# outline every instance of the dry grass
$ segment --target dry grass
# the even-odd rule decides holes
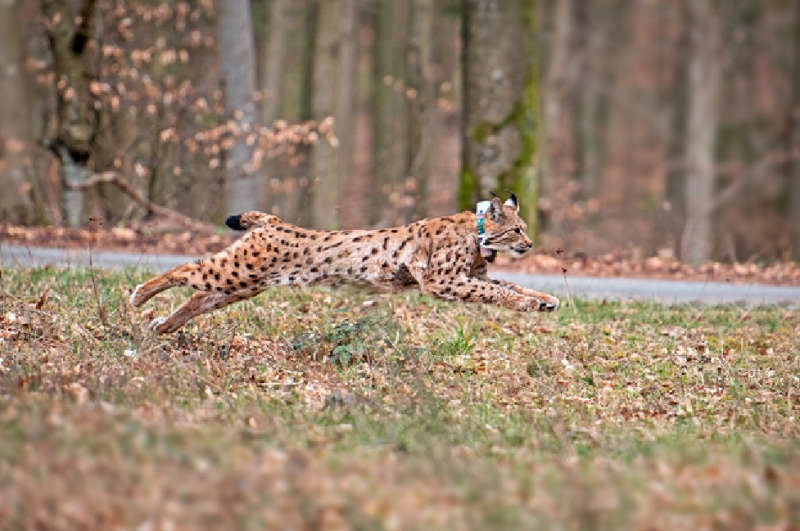
[[[195,321],[181,334],[156,338],[140,326],[154,312],[165,314],[186,295],[178,291],[159,296],[141,313],[124,302],[143,274],[95,272],[96,286],[88,270],[3,270],[0,323],[0,520],[3,528],[324,528],[644,528],[648,529],[783,528],[800,525],[800,346],[800,313],[779,308],[701,308],[579,302],[578,311],[552,315],[522,314],[485,306],[442,303],[416,294],[389,295],[355,291],[277,290]]]

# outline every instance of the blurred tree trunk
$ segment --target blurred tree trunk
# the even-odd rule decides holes
[[[516,0],[505,2],[485,0],[463,0],[463,15],[462,39],[463,47],[463,70],[462,165],[459,192],[460,208],[472,209],[475,202],[486,197],[491,190],[502,194],[507,187],[519,195],[522,217],[527,221],[531,235],[536,234],[538,183],[534,165],[537,154],[536,137],[539,126],[538,107],[538,92],[535,2],[531,0]]]
[[[282,99],[286,82],[288,63],[289,38],[294,22],[291,13],[294,3],[290,0],[270,0],[264,8],[266,14],[265,33],[260,40],[259,56],[257,62],[259,66],[259,86],[262,97],[260,105],[260,124],[269,128],[281,115]],[[298,176],[288,171],[286,157],[278,157],[274,159],[268,157],[263,164],[261,174],[266,184],[262,190],[262,197],[267,211],[290,221],[294,221],[297,189],[296,184]]]
[[[793,259],[800,262],[800,0],[796,0],[795,5],[794,43],[791,105],[788,128],[786,135],[787,141],[786,150],[789,161],[787,167],[787,173],[789,188],[789,215],[790,231]]]
[[[24,153],[32,135],[28,89],[24,74],[18,17],[18,2],[14,0],[2,0],[0,4],[0,190],[0,219],[17,223],[32,220],[31,203],[23,163]]]
[[[686,145],[685,139],[687,124],[688,101],[690,97],[688,83],[688,66],[687,61],[680,59],[675,61],[675,68],[673,88],[673,98],[671,112],[671,134],[669,138],[668,155],[668,167],[666,176],[665,193],[668,204],[668,212],[665,229],[668,239],[672,239],[673,251],[680,252],[679,246],[685,217],[685,200],[686,170],[684,166]],[[676,6],[676,12],[682,22],[676,52],[680,58],[688,57],[691,49],[691,21],[687,5],[684,1]]]
[[[234,144],[225,154],[225,204],[228,213],[237,213],[258,208],[259,188],[259,181],[250,164],[253,151],[253,144],[248,145],[247,138],[254,130],[256,123],[253,97],[255,90],[255,64],[254,43],[249,0],[226,0],[218,3],[218,42],[222,80],[224,91],[224,105],[227,118],[235,124],[233,134]]]
[[[337,228],[340,224],[340,193],[350,172],[352,156],[353,109],[355,98],[355,29],[356,8],[355,0],[327,0],[319,4],[314,71],[312,108],[313,118],[320,121],[329,116],[334,116],[334,127],[340,143],[337,147],[321,139],[313,146],[311,156],[312,202],[311,221],[313,226],[328,229]]]
[[[374,106],[374,144],[372,195],[370,218],[371,224],[385,225],[396,221],[394,213],[402,194],[402,186],[407,166],[408,113],[405,96],[406,53],[409,18],[408,2],[388,0],[378,0],[378,10],[375,53]]]
[[[57,90],[57,126],[55,136],[49,145],[61,162],[60,171],[63,187],[62,202],[68,226],[77,228],[80,224],[84,206],[83,191],[70,189],[69,185],[78,185],[92,173],[89,166],[92,148],[97,130],[98,118],[92,106],[93,99],[90,92],[90,81],[96,77],[93,70],[96,58],[91,52],[95,48],[90,45],[96,12],[96,0],[83,0],[75,10],[75,3],[54,1],[43,2],[43,9],[50,22],[46,27],[49,47],[52,54],[55,79],[67,82]]]
[[[712,223],[715,177],[715,143],[718,120],[718,101],[721,76],[721,65],[719,60],[720,26],[719,16],[713,8],[711,0],[687,0],[691,23],[689,27],[691,42],[688,69],[688,87],[689,95],[685,152],[686,181],[685,194],[686,222],[682,233],[681,258],[691,264],[697,264],[710,260],[713,247],[713,228]]]
[[[571,63],[576,59],[571,46],[573,30],[573,0],[559,0],[553,3],[552,25],[553,29],[548,52],[549,57],[543,81],[543,90],[546,95],[542,102],[542,125],[547,143],[546,149],[542,152],[542,161],[544,165],[544,173],[541,177],[543,188],[547,188],[557,176],[565,178],[569,164],[568,160],[574,156],[568,149],[569,125],[565,123],[567,115],[572,114],[573,109],[568,109],[570,86],[569,71]]]
[[[548,60],[542,76],[542,88],[544,95],[541,105],[542,111],[542,125],[543,149],[540,156],[540,174],[541,192],[544,197],[552,198],[573,177],[577,155],[573,142],[579,130],[573,122],[577,110],[573,96],[573,83],[571,70],[580,57],[572,45],[574,39],[575,27],[574,12],[579,5],[574,5],[572,0],[557,0],[548,6],[552,12],[550,23],[552,27],[547,56]],[[563,221],[565,217],[547,209],[544,213],[553,215],[543,216],[542,222],[547,226],[548,232],[559,235],[564,233]]]
[[[305,35],[301,61],[302,63],[300,75],[300,95],[298,105],[298,120],[303,121],[311,120],[313,116],[313,106],[317,32],[317,28],[320,9],[318,0],[305,0],[303,31]],[[298,147],[297,153],[299,164],[295,167],[296,181],[297,185],[293,194],[296,201],[292,209],[295,215],[296,223],[304,226],[311,225],[312,215],[310,206],[312,201],[311,180],[310,174],[311,168],[310,156],[311,152],[310,146],[304,144]]]
[[[339,201],[347,199],[341,197],[341,192],[350,178],[353,170],[353,136],[355,120],[355,107],[357,99],[357,70],[356,66],[357,42],[357,0],[342,0],[342,5],[339,23],[338,50],[337,95],[335,114],[335,129],[338,142],[338,153],[336,170],[338,174],[337,186],[335,190],[336,196],[337,226],[341,224],[338,218],[339,209],[346,205],[341,205]]]
[[[407,61],[409,90],[408,97],[409,108],[408,141],[408,165],[405,203],[402,209],[401,218],[407,221],[427,216],[428,185],[431,169],[431,150],[437,141],[440,114],[436,106],[433,51],[434,33],[434,0],[414,0],[412,4],[411,23]]]
[[[318,120],[335,115],[337,98],[337,54],[339,42],[340,22],[339,17],[342,6],[342,0],[321,0],[318,4],[318,15],[316,29],[316,43],[314,53],[313,82],[311,106],[313,119]],[[310,211],[311,225],[316,228],[335,229],[338,221],[338,195],[339,179],[335,148],[320,138],[312,147],[310,155],[310,186],[311,201],[308,207]],[[335,131],[339,130],[339,122],[334,122]]]
[[[605,148],[605,131],[608,124],[609,112],[609,101],[607,87],[612,85],[611,69],[607,63],[614,52],[608,36],[610,18],[616,26],[618,18],[614,16],[619,7],[614,5],[599,5],[595,2],[578,2],[575,7],[574,31],[578,42],[576,53],[580,57],[577,66],[577,73],[572,80],[573,90],[577,91],[575,133],[577,137],[575,142],[579,173],[583,186],[584,196],[588,198],[596,197],[600,188]]]
[[[292,0],[272,0],[269,5],[269,13],[268,30],[266,38],[266,46],[261,58],[262,66],[261,72],[260,87],[262,93],[261,112],[261,121],[264,126],[268,126],[277,119],[280,106],[280,99],[286,66],[288,32],[289,24],[289,11],[293,4]]]

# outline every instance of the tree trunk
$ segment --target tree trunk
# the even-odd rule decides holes
[[[434,0],[414,0],[412,4],[411,23],[407,61],[409,94],[408,155],[408,165],[405,202],[401,215],[404,220],[417,219],[427,216],[428,182],[431,170],[431,149],[437,141],[437,130],[440,119],[435,100],[435,86],[433,57],[434,23]]]
[[[313,114],[314,84],[316,52],[317,30],[320,8],[318,0],[304,0],[304,13],[303,32],[305,37],[301,60],[301,71],[300,94],[298,104],[298,120],[303,121],[312,120]],[[303,226],[310,225],[312,221],[310,205],[312,201],[312,194],[310,178],[311,164],[310,158],[311,152],[310,146],[303,144],[298,147],[298,158],[300,162],[294,169],[297,185],[292,195],[294,200],[293,209],[295,222]]]
[[[690,97],[688,83],[688,63],[684,60],[676,60],[675,65],[675,74],[672,94],[671,117],[671,128],[672,132],[669,138],[668,155],[668,161],[669,167],[666,176],[665,192],[668,203],[668,212],[665,222],[665,229],[667,237],[671,241],[673,250],[677,253],[681,252],[679,248],[685,217],[685,201],[686,193],[685,188],[687,181],[684,165],[676,162],[685,160],[688,101]],[[682,22],[681,33],[677,43],[679,57],[688,57],[691,49],[691,23],[686,3],[676,4],[676,14]]]
[[[682,259],[691,264],[698,264],[710,260],[713,249],[713,231],[712,222],[715,174],[715,142],[718,120],[717,104],[721,75],[721,69],[718,55],[720,38],[720,23],[710,0],[686,0],[690,15],[691,46],[688,69],[689,96],[685,152],[686,162],[685,204],[686,212],[686,223],[683,230],[681,252]]]
[[[540,166],[542,172],[540,178],[542,195],[551,198],[556,195],[557,190],[563,188],[574,172],[576,154],[572,144],[574,127],[570,120],[576,113],[571,96],[572,82],[570,75],[571,64],[577,59],[572,46],[574,27],[573,13],[574,9],[573,0],[558,0],[552,4],[552,31],[547,50],[547,63],[542,80],[543,95],[542,102],[542,134],[544,141]],[[549,233],[560,235],[564,232],[561,214],[543,217]]]
[[[277,119],[280,106],[280,99],[286,65],[287,49],[287,32],[289,25],[289,11],[294,3],[290,0],[274,0],[270,3],[269,12],[268,33],[266,37],[267,43],[266,50],[261,59],[263,67],[261,71],[262,75],[260,85],[262,94],[261,111],[261,121],[263,125],[268,126]]]
[[[486,0],[463,0],[463,67],[462,165],[459,192],[460,207],[471,209],[476,201],[484,199],[491,190],[500,193],[509,188],[519,196],[522,217],[527,221],[531,235],[536,233],[538,184],[535,169],[537,130],[539,126],[538,107],[538,90],[535,7],[534,0],[516,0],[505,2]]]
[[[223,89],[225,110],[228,120],[234,124],[231,133],[234,139],[232,147],[225,154],[225,200],[227,212],[237,213],[258,208],[259,188],[259,181],[250,163],[253,152],[253,144],[248,145],[247,138],[255,129],[255,106],[253,99],[255,88],[255,60],[253,34],[249,0],[226,0],[218,3],[218,42]]]
[[[31,205],[23,162],[23,156],[32,135],[28,89],[24,78],[23,61],[17,14],[17,0],[2,0],[0,4],[0,187],[3,191],[0,195],[0,219],[19,223],[32,219]]]
[[[320,3],[317,28],[317,39],[314,63],[312,110],[314,119],[320,120],[333,115],[335,129],[341,138],[339,146],[333,146],[321,139],[313,146],[311,155],[312,203],[312,226],[329,229],[337,228],[340,224],[341,191],[350,172],[352,151],[353,106],[355,99],[355,29],[356,7],[354,0],[328,0]]]
[[[44,2],[43,7],[46,16],[52,21],[58,21],[48,27],[47,34],[50,50],[52,54],[55,79],[67,81],[57,91],[57,132],[51,143],[51,147],[61,162],[62,200],[67,226],[76,227],[80,225],[84,207],[83,192],[73,188],[86,179],[92,172],[89,166],[92,148],[97,130],[98,118],[92,107],[93,99],[89,90],[90,81],[96,77],[91,69],[96,57],[91,54],[95,47],[89,45],[92,36],[96,7],[96,0],[83,0],[77,10],[73,9],[74,5],[67,2]]]
[[[795,28],[794,57],[791,106],[787,135],[786,153],[789,158],[787,173],[789,189],[789,214],[790,232],[793,260],[800,262],[800,0],[795,1]]]
[[[384,226],[398,221],[397,209],[402,201],[403,191],[402,187],[407,166],[408,111],[405,97],[407,32],[409,20],[409,3],[400,1],[378,0],[378,11],[375,52],[374,105],[374,147],[372,193],[370,223]]]

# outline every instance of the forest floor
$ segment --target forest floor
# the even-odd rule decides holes
[[[800,264],[792,262],[746,263],[724,263],[714,262],[698,266],[690,266],[668,256],[645,256],[635,250],[622,249],[595,256],[587,256],[579,250],[547,249],[539,248],[520,260],[500,255],[495,264],[496,268],[527,273],[567,274],[576,276],[650,278],[800,286]],[[173,226],[144,225],[95,229],[70,229],[59,227],[28,227],[0,224],[0,243],[33,247],[86,248],[135,252],[192,255],[202,255],[219,251],[236,239],[237,235],[225,229],[215,232],[205,232],[178,230]]]
[[[796,528],[800,523],[800,356],[800,312],[773,306],[746,309],[730,306],[703,307],[624,302],[577,302],[573,312],[522,314],[490,306],[453,304],[416,294],[378,294],[352,290],[279,289],[195,320],[180,333],[156,337],[141,324],[174,308],[189,293],[181,288],[159,295],[140,310],[133,310],[124,298],[147,274],[133,269],[115,272],[76,268],[8,269],[0,276],[0,519],[11,528],[374,528],[635,529]]]

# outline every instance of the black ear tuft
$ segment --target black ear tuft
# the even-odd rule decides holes
[[[509,199],[506,200],[505,205],[510,206],[514,208],[518,208],[518,201],[516,196],[510,189],[506,191],[510,194]]]
[[[241,226],[241,215],[231,215],[226,218],[225,223],[228,227],[234,230],[244,230],[244,227]]]

